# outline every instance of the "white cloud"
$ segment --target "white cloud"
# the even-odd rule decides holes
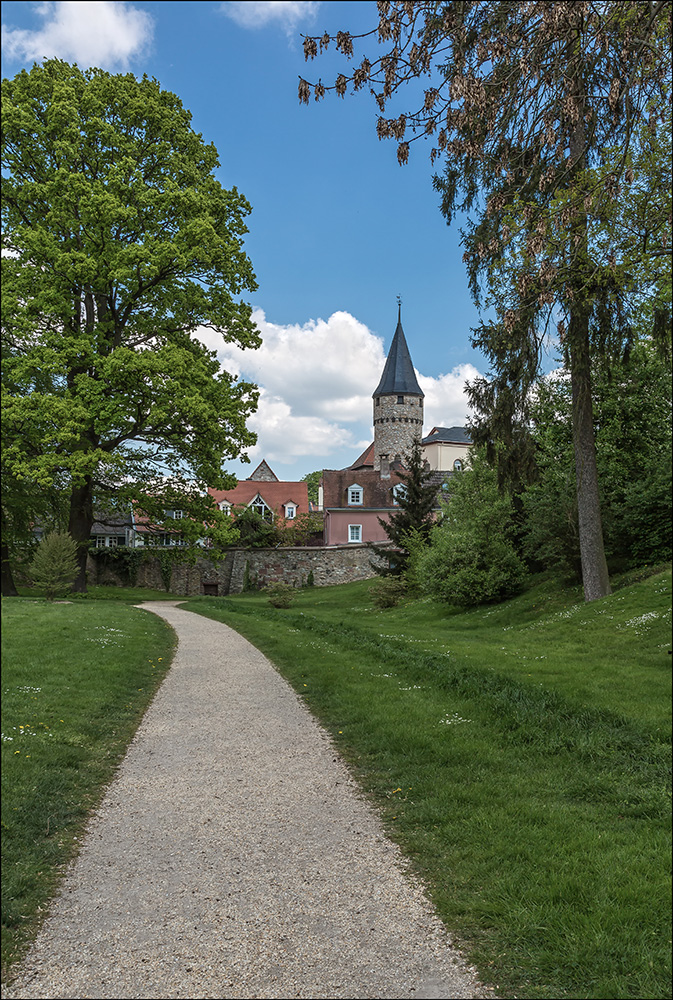
[[[241,27],[252,29],[262,28],[274,23],[279,24],[289,36],[294,33],[301,21],[313,22],[321,3],[308,0],[270,0],[266,2],[255,0],[243,0],[239,2],[235,0],[229,0],[221,4],[221,11]]]
[[[244,374],[266,388],[271,395],[282,399],[292,398],[294,408],[309,416],[332,419],[336,414],[341,421],[361,421],[363,408],[371,407],[371,394],[377,383],[385,360],[382,341],[371,333],[366,326],[346,312],[336,312],[327,320],[320,319],[286,326],[270,323],[262,310],[256,309],[252,316],[262,335],[262,346],[257,350],[245,350],[229,344],[223,344],[218,334],[201,331],[199,337],[215,349],[228,371]]]
[[[328,457],[345,448],[357,451],[357,443],[350,429],[342,426],[336,421],[318,418],[295,412],[290,403],[278,397],[270,395],[266,390],[261,390],[258,409],[248,422],[249,428],[258,434],[258,442],[249,454],[253,465],[264,458],[270,461],[291,464],[300,459],[307,458],[307,465],[329,465]]]
[[[131,59],[141,54],[152,40],[154,21],[150,15],[126,3],[80,0],[76,2],[45,2],[37,5],[37,11],[43,22],[39,30],[28,30],[2,25],[2,48],[6,58],[33,61],[54,57],[77,63],[82,67],[127,68]]]
[[[215,351],[227,372],[252,380],[261,387],[259,408],[248,424],[258,435],[258,443],[249,453],[254,465],[263,458],[271,462],[292,465],[303,459],[304,470],[326,467],[344,467],[356,459],[373,438],[372,415],[372,394],[379,382],[385,361],[383,340],[347,312],[336,312],[326,320],[321,319],[284,326],[268,322],[262,310],[256,309],[252,314],[262,336],[262,346],[255,351],[223,343],[220,335],[205,328],[199,329],[198,338]],[[425,433],[435,426],[463,425],[468,411],[464,382],[479,375],[472,365],[462,365],[436,378],[417,374],[425,396]]]
[[[469,409],[465,389],[465,383],[479,377],[481,373],[471,364],[462,364],[451,371],[436,378],[424,376],[417,373],[420,386],[425,395],[424,406],[424,434],[429,433],[433,426],[451,427],[464,425],[468,417]]]

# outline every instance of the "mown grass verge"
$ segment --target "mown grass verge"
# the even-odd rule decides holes
[[[379,810],[390,833],[413,860],[447,926],[456,933],[483,976],[504,995],[525,998],[642,998],[670,996],[670,574],[667,570],[590,605],[547,582],[502,605],[462,613],[417,600],[383,612],[373,609],[366,584],[302,591],[290,610],[273,610],[262,595],[191,600],[188,608],[232,625],[268,655],[322,721]]]
[[[176,600],[179,595],[156,589],[140,587],[124,587],[112,585],[89,585],[85,594],[77,593],[69,593],[66,599],[74,603],[84,601],[118,601],[124,603],[137,604],[144,601],[165,600]],[[23,597],[43,597],[45,593],[38,587],[18,587],[18,594]]]
[[[11,978],[11,967],[26,951],[68,862],[77,851],[77,840],[89,814],[98,803],[172,659],[175,637],[171,629],[158,617],[118,602],[75,602],[68,604],[21,597],[2,600],[2,979]]]

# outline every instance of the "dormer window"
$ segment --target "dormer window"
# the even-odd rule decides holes
[[[269,522],[273,522],[273,512],[264,501],[260,494],[256,494],[258,495],[253,499],[249,505],[249,507],[265,520]]]
[[[225,515],[230,515],[231,511],[231,505],[228,501],[224,500],[219,503],[219,508]]]
[[[393,495],[393,501],[396,506],[400,504],[400,499],[403,499],[406,493],[406,486],[402,483],[400,483],[394,486],[392,491]]]
[[[362,505],[363,501],[363,488],[356,484],[354,484],[349,487],[347,492],[349,505]]]
[[[285,518],[289,520],[290,519],[294,519],[296,516],[296,505],[289,503],[284,505],[285,513]]]

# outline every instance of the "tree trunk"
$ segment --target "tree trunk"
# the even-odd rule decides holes
[[[93,482],[91,477],[86,477],[83,484],[72,489],[70,504],[68,531],[77,546],[77,552],[78,572],[73,584],[73,590],[78,593],[86,593],[86,565],[92,526],[94,521],[93,510]]]
[[[8,596],[19,596],[13,578],[9,554],[9,549],[7,543],[3,541],[1,547],[1,592],[3,597]]]
[[[574,220],[571,230],[571,271],[575,285],[570,307],[569,346],[572,395],[572,426],[575,463],[579,538],[582,573],[585,601],[592,601],[611,593],[604,547],[597,470],[591,380],[591,363],[589,329],[591,306],[588,277],[589,271],[588,226],[581,182],[575,193]],[[572,81],[570,89],[576,112],[576,124],[570,139],[570,154],[577,177],[587,165],[587,152],[585,130],[585,82],[586,70],[583,60],[582,33],[584,29],[583,5],[569,5],[572,23],[570,54],[567,73]]]
[[[587,309],[580,306],[573,309],[570,325],[570,348],[572,399],[572,424],[579,526],[579,535],[582,575],[585,600],[591,601],[607,595],[611,592],[604,546],[597,471],[591,383],[591,373],[589,343],[589,315]]]

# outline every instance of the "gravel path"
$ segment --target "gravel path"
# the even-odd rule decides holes
[[[18,979],[2,993],[5,998],[432,998],[475,998],[489,995],[462,960],[417,884],[405,873],[402,858],[361,796],[324,732],[262,654],[230,628],[162,601],[142,605],[167,620],[180,637],[176,657],[95,817],[90,822],[77,859]]]

